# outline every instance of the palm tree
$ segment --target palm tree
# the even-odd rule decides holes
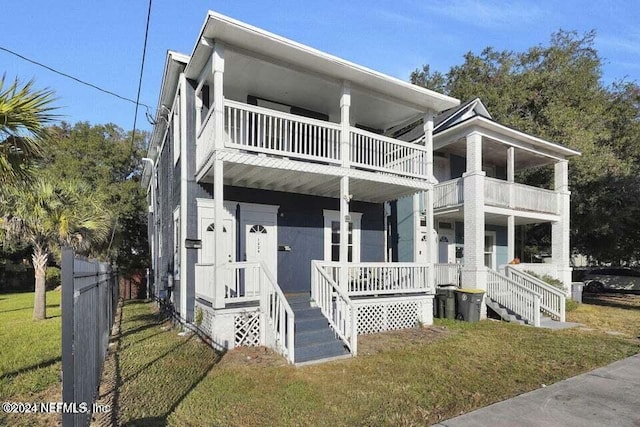
[[[39,178],[31,186],[12,187],[7,197],[12,214],[0,220],[4,240],[30,245],[33,249],[32,262],[35,272],[35,296],[33,318],[40,321],[46,317],[45,273],[47,264],[51,255],[58,255],[61,246],[70,246],[81,252],[88,252],[93,244],[105,241],[109,234],[111,215],[106,211],[104,202],[84,183],[59,181],[55,183]]]
[[[23,180],[28,174],[28,165],[26,161],[40,154],[42,145],[48,135],[46,126],[56,119],[57,115],[51,114],[54,109],[51,104],[54,100],[53,92],[49,90],[33,90],[33,80],[21,85],[17,79],[7,85],[4,76],[0,79],[0,193],[10,185]]]

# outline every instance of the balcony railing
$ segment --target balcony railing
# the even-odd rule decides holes
[[[558,214],[558,194],[554,191],[505,181],[493,178],[485,178],[484,193],[486,205],[536,212]],[[445,181],[434,186],[434,209],[459,205],[464,203],[464,178],[459,178],[453,180]]]
[[[341,124],[313,119],[229,100],[225,100],[224,109],[224,146],[248,152],[282,156],[294,159],[342,165],[341,140]],[[426,178],[426,166],[427,150],[422,146],[397,140],[359,129],[351,127],[349,131],[349,147],[345,154],[353,167],[375,171],[420,178]],[[196,161],[198,169],[204,166],[214,149],[214,114],[208,114],[197,133]]]

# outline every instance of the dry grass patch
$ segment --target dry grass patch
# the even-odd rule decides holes
[[[430,326],[428,327],[415,328],[364,335],[358,337],[358,349],[359,355],[372,355],[386,351],[418,346],[429,344],[444,338],[453,332],[445,327],[437,326]]]
[[[599,332],[610,333],[619,333],[623,336],[629,339],[640,339],[640,295],[630,294],[585,294],[583,298],[583,304],[581,304],[573,311],[566,314],[569,321],[582,323],[586,329],[592,329]]]

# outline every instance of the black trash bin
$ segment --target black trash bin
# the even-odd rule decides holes
[[[456,308],[455,291],[458,287],[451,285],[439,285],[436,290],[436,306],[437,308],[436,317],[449,319],[454,320],[456,317]]]
[[[456,289],[456,302],[457,308],[456,315],[456,319],[471,322],[476,322],[480,320],[480,315],[484,292],[483,290],[473,289]]]

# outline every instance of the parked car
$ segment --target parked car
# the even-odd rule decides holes
[[[583,278],[586,290],[592,292],[619,291],[640,292],[640,271],[625,267],[618,267],[616,268],[598,268],[592,269],[585,274]]]

